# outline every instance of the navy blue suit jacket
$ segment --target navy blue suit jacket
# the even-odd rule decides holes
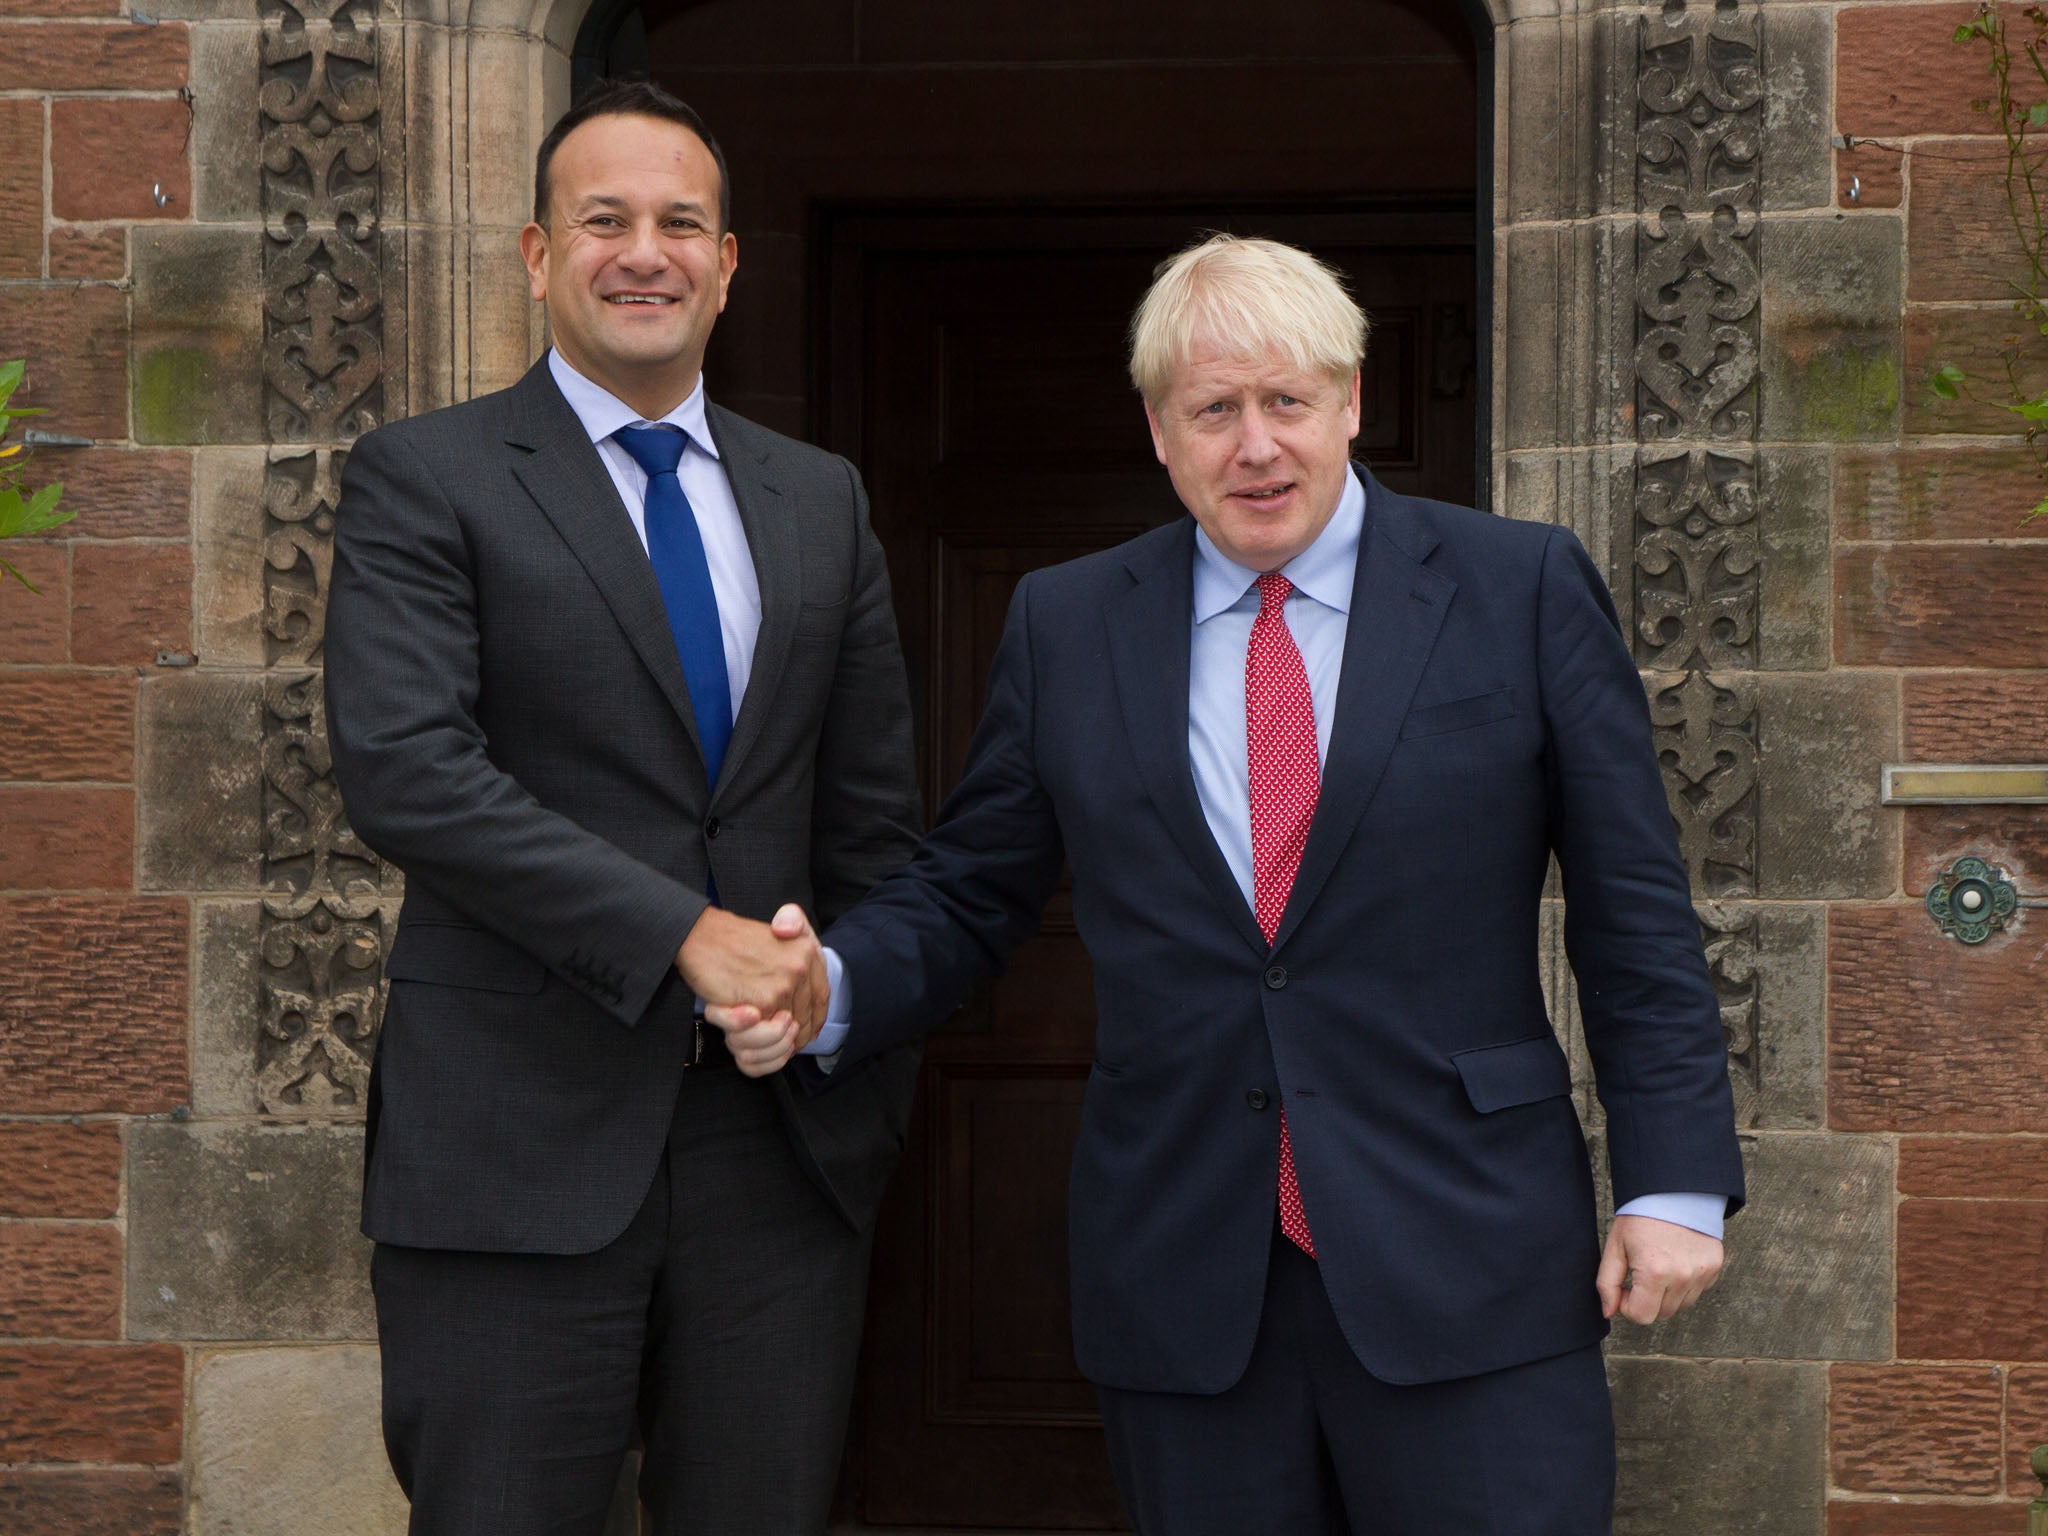
[[[1033,931],[1066,859],[1072,865],[1074,917],[1094,964],[1099,1018],[1070,1194],[1073,1314],[1079,1366],[1095,1382],[1122,1389],[1214,1393],[1239,1379],[1255,1341],[1274,1217],[1280,1099],[1285,1099],[1305,1207],[1336,1316],[1361,1363],[1392,1383],[1449,1379],[1546,1357],[1600,1338],[1594,1182],[1538,980],[1539,903],[1551,854],[1562,870],[1568,945],[1603,1106],[1616,1201],[1661,1191],[1743,1192],[1718,1011],[1650,739],[1644,693],[1601,578],[1569,531],[1392,494],[1368,476],[1366,516],[1323,786],[1303,859],[1276,941],[1268,947],[1203,818],[1187,755],[1193,522],[1026,577],[1015,593],[965,774],[917,856],[827,933],[852,976],[851,1062],[928,1030]]]

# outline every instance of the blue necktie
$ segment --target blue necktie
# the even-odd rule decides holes
[[[691,699],[709,787],[715,787],[733,728],[731,693],[715,591],[701,534],[692,508],[677,476],[677,466],[689,440],[682,431],[659,427],[627,427],[616,432],[614,437],[649,477],[645,500],[647,546]]]

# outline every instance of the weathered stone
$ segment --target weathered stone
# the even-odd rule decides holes
[[[63,663],[69,659],[69,621],[70,563],[67,545],[11,540],[1,557],[36,590],[31,590],[6,572],[0,570],[0,663]],[[0,316],[5,314],[4,294],[0,294]]]
[[[1829,1118],[1835,1128],[1911,1132],[2037,1132],[2041,1129],[2040,1084],[2048,1079],[2048,997],[2038,981],[2048,963],[2048,925],[2028,919],[1971,947],[1942,935],[1921,904],[1917,904],[1835,908],[1830,917]]]
[[[1895,889],[1899,839],[1897,816],[1880,805],[1882,763],[1895,759],[1898,736],[1896,689],[1889,678],[1867,674],[1765,675],[1759,682],[1759,798],[1763,812],[1758,832],[1758,892],[1766,898],[1876,897]]]
[[[1766,902],[1736,907],[1754,920],[1753,982],[1731,974],[1735,955],[1715,963],[1716,982],[1724,996],[1724,1021],[1729,1021],[1728,1003],[1754,1005],[1753,1038],[1741,1039],[1741,1011],[1730,1024],[1739,1037],[1730,1041],[1730,1067],[1738,1125],[1768,1129],[1820,1129],[1825,1113],[1825,909],[1818,905]],[[1746,943],[1739,946],[1740,959],[1753,958]]]
[[[1826,1360],[1884,1359],[1891,1347],[1893,1155],[1888,1142],[1877,1137],[1758,1133],[1742,1137],[1749,1204],[1727,1224],[1727,1265],[1717,1287],[1689,1311],[1646,1329],[1618,1323],[1609,1347],[1615,1356],[1648,1354]]]
[[[181,1482],[177,1469],[119,1468],[80,1469],[44,1467],[0,1470],[0,1529],[28,1536],[46,1532],[72,1536],[181,1536],[183,1503]]]
[[[1895,1498],[1887,1502],[1835,1500],[1828,1505],[1826,1536],[2014,1536],[2016,1516],[2023,1518],[2026,1511],[1995,1501],[1901,1503]]]
[[[1898,1206],[1897,1352],[1902,1359],[2048,1361],[2048,1268],[2039,1259],[2048,1249],[2048,1201],[1910,1199]]]
[[[1611,1359],[1608,1367],[1614,1398],[1618,1459],[1615,1536],[1674,1536],[1681,1532],[1760,1536],[1813,1536],[1821,1524],[1826,1472],[1826,1366],[1818,1364]]]
[[[2042,1480],[2034,1474],[2029,1459],[2034,1448],[2048,1443],[2048,1370],[2024,1367],[2008,1371],[2005,1410],[2005,1490],[2013,1496],[2039,1496],[2044,1492]]]
[[[403,1536],[409,1509],[388,1468],[381,1441],[377,1352],[368,1346],[224,1352],[202,1357],[194,1372],[190,1526],[191,1536],[256,1536],[289,1531],[295,1536]]]
[[[68,452],[45,461],[52,476],[61,475],[64,488],[63,505],[77,516],[64,530],[67,537],[101,539],[145,538],[183,540],[190,534],[191,455],[180,451],[156,451],[126,448],[99,448]]]
[[[1821,670],[1830,663],[1830,637],[1827,619],[1830,602],[1829,528],[1830,464],[1827,450],[1779,446],[1767,452],[1761,475],[1758,531],[1762,547],[1756,652],[1757,665],[1764,670]]]
[[[195,910],[192,1107],[199,1117],[253,1116],[259,1109],[255,1078],[261,1017],[260,942],[261,924],[260,903],[257,899],[200,901]]]
[[[2001,1419],[2004,1384],[1996,1366],[1838,1365],[1830,1372],[1831,1470],[1836,1486],[1859,1492],[1995,1494],[2000,1491]]]
[[[191,28],[191,70],[194,94],[192,112],[193,216],[214,223],[249,223],[261,220],[259,70],[261,51],[258,31],[253,25],[218,23]]]
[[[0,91],[58,92],[104,90],[112,86],[125,90],[175,90],[187,83],[187,29],[179,25],[108,25],[97,22],[0,22]]]
[[[190,215],[190,165],[186,142],[190,119],[185,103],[175,98],[58,98],[51,105],[51,207],[56,218],[80,221],[127,219],[185,219]]]
[[[1971,21],[1977,10],[1972,3],[1853,5],[1839,10],[1836,33],[1836,120],[1842,131],[1860,137],[1933,134],[1971,135],[1997,131],[1995,123],[1969,105],[1989,94],[1989,51],[1981,42],[1962,48],[1952,42],[1956,30]]]
[[[1633,633],[1635,480],[1634,447],[1622,445],[1556,453],[1524,452],[1507,455],[1500,509],[1506,516],[1567,526],[1579,537],[1613,594],[1624,634]]]
[[[110,896],[43,896],[0,898],[0,1114],[161,1113],[185,1102],[188,912],[182,900]]]
[[[1836,206],[1846,209],[1894,209],[1902,206],[1904,190],[1904,155],[1900,150],[1858,139],[1850,148],[1835,151],[1834,191]]]
[[[534,152],[538,142],[538,119],[525,112],[468,112],[465,142],[461,144],[467,186],[466,222],[481,228],[519,229],[531,216]],[[473,31],[463,51],[468,102],[529,101],[537,94],[538,52],[524,35]]]
[[[0,140],[13,148],[0,162],[0,279],[33,279],[43,275],[44,174],[43,143],[45,135],[44,104],[36,99],[0,100]]]
[[[1910,306],[1905,310],[1903,432],[1908,435],[1955,433],[2018,437],[2019,422],[2006,407],[2014,402],[2005,386],[2008,352],[2013,357],[2018,388],[2030,398],[2048,390],[2048,358],[2031,329],[2020,326],[2010,304]],[[1943,399],[1932,389],[1935,372],[1953,365],[1966,376],[1967,392],[1954,399]]]
[[[1760,33],[1759,72],[1765,88],[1763,151],[1760,158],[1762,204],[1766,209],[1781,210],[1827,206],[1832,202],[1833,155],[1829,142],[1833,129],[1834,36],[1829,13],[1819,7],[1772,6],[1765,13]],[[1766,288],[1766,312],[1772,297]]]
[[[2048,541],[2009,545],[1952,544],[1848,546],[1835,556],[1836,652],[1840,661],[1850,666],[1965,666],[1990,662],[2008,666],[2048,667],[2048,607],[2039,600],[2048,578]]]
[[[119,281],[128,275],[128,229],[124,226],[97,228],[57,226],[49,233],[49,274],[51,278],[87,281]]]
[[[1635,237],[1603,224],[1521,227],[1506,231],[1504,302],[1498,316],[1505,362],[1503,432],[1508,449],[1581,445],[1620,438],[1624,387],[1633,390],[1633,368],[1618,371],[1611,351],[1613,338],[1634,336],[1633,295],[1614,275],[1631,265],[1615,244]],[[1571,388],[1559,388],[1559,380],[1574,380]]]
[[[0,672],[0,780],[84,780],[126,782],[133,778],[136,686],[133,677],[52,668]]]
[[[1899,1141],[1898,1189],[1902,1196],[1944,1197],[1965,1199],[2048,1198],[2048,1139],[1968,1136],[1912,1136]]]
[[[2048,492],[2034,454],[2023,448],[2001,448],[1974,442],[1941,448],[1845,447],[1836,453],[1833,490],[1835,532],[1844,540],[1888,540],[2048,537],[2048,517],[2028,524],[2022,519]]]
[[[0,336],[8,337],[8,353],[30,359],[26,381],[10,404],[46,409],[44,428],[101,439],[128,437],[127,383],[128,353],[127,300],[116,288],[53,283],[0,287]],[[11,548],[9,561],[22,563]]]
[[[134,861],[133,824],[135,797],[132,790],[74,786],[17,786],[0,787],[0,823],[7,831],[0,843],[0,888],[27,890],[126,890],[133,885]]]
[[[0,1223],[0,1335],[35,1338],[107,1339],[120,1336],[121,1237],[111,1224],[30,1221]]]
[[[113,666],[146,667],[153,665],[160,651],[187,651],[191,645],[192,556],[188,545],[131,542],[105,545],[79,544],[72,554],[72,659],[80,663]]]
[[[127,1316],[130,1338],[318,1340],[373,1337],[375,1328],[367,1279],[370,1244],[358,1233],[363,1132],[356,1126],[261,1126],[194,1122],[139,1125],[130,1130]]]
[[[1902,679],[1904,760],[1914,762],[1992,763],[2048,761],[2048,674],[2013,672],[1907,673]]]
[[[119,1206],[122,1153],[119,1128],[108,1122],[77,1124],[23,1123],[0,1124],[0,1217],[112,1218]]]
[[[1762,311],[1760,432],[1764,440],[1815,441],[1892,438],[1897,430],[1900,393],[1901,229],[1895,216],[1873,215],[1863,218],[1780,218],[1770,220],[1760,234],[1767,285]]]
[[[261,678],[249,673],[179,670],[147,678],[141,686],[139,782],[141,809],[141,888],[159,890],[248,890],[258,886],[262,825]]]
[[[152,226],[134,231],[134,430],[137,441],[163,443],[262,442],[265,436],[262,408],[262,306],[253,299],[262,292],[261,242],[247,229]]]
[[[1533,22],[1501,32],[1508,72],[1507,91],[1517,121],[1548,125],[1545,134],[1507,132],[1497,139],[1507,200],[1507,224],[1585,218],[1611,205],[1617,188],[1625,201],[1633,197],[1634,135],[1604,131],[1606,124],[1635,121],[1636,23],[1632,16],[1597,16]]]
[[[2034,893],[2048,877],[2048,818],[2035,806],[1907,807],[1900,813],[1906,830],[1901,884],[1908,895],[1923,897],[1955,859],[1966,853],[1979,855],[2003,870],[2019,892]]]
[[[1919,154],[1907,229],[1908,300],[1918,302],[2009,301],[2029,278],[2029,263],[2007,202],[2007,152],[2002,139],[1939,145],[1939,162],[1931,145]],[[2017,191],[2022,200],[2027,195],[2023,184]]]
[[[184,1374],[184,1352],[168,1345],[0,1345],[0,1464],[95,1462],[141,1464],[175,1463],[180,1457]]]

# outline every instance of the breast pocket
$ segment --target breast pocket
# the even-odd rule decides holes
[[[1515,712],[1512,687],[1503,687],[1488,692],[1412,709],[1403,723],[1399,739],[1406,740],[1469,729],[1513,716]]]
[[[420,923],[401,927],[385,969],[389,979],[524,995],[542,991],[548,974],[542,962],[511,943],[482,928],[456,924]]]

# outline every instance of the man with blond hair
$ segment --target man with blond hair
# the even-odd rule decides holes
[[[1067,862],[1076,921],[1093,961],[1100,1017],[1070,1190],[1073,1317],[1079,1366],[1099,1387],[1113,1465],[1137,1529],[1154,1536],[1370,1531],[1379,1536],[1587,1536],[1611,1525],[1614,1438],[1598,1343],[1614,1313],[1645,1324],[1689,1306],[1719,1272],[1721,1217],[1744,1191],[1715,1001],[1652,750],[1642,691],[1600,577],[1570,532],[1394,494],[1351,462],[1366,321],[1327,268],[1288,246],[1216,236],[1165,264],[1135,317],[1131,366],[1157,451],[1192,519],[1024,579],[1015,594],[965,775],[917,857],[825,934],[845,966],[831,1012],[850,1026],[835,1068],[801,1067],[815,1086],[934,1025],[1030,933]],[[1567,930],[1620,1210],[1601,1251],[1592,1176],[1538,979],[1538,908],[1552,855],[1562,871]],[[718,1010],[748,1071],[777,1066],[793,1041],[745,1011]]]

